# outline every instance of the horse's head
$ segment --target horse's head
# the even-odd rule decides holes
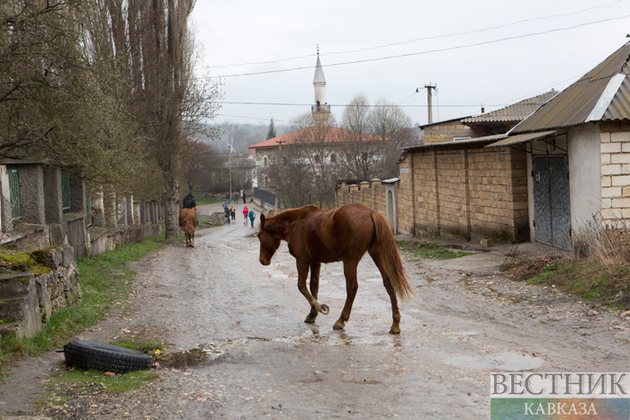
[[[264,214],[261,213],[258,236],[260,243],[260,253],[259,260],[262,265],[269,265],[272,258],[280,244],[281,240],[277,238],[269,228],[269,219],[265,218]]]

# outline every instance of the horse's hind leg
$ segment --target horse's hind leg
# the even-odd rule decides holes
[[[345,304],[339,319],[335,323],[333,327],[336,330],[340,330],[344,329],[346,323],[349,319],[355,297],[358,289],[357,272],[358,261],[349,261],[344,263],[344,273],[346,280],[346,288],[347,296]]]
[[[310,290],[311,294],[316,301],[318,296],[319,282],[319,276],[321,267],[321,263],[313,263],[310,267],[311,276],[310,285]],[[312,306],[310,312],[307,316],[304,322],[307,323],[314,323],[316,318],[318,314],[318,310],[313,307]]]
[[[392,313],[393,321],[389,334],[400,334],[401,331],[400,326],[401,314],[398,306],[396,294],[391,284],[389,276],[385,272],[382,267],[380,255],[378,251],[374,249],[376,247],[371,247],[368,251],[373,260],[377,266],[381,274],[383,279],[383,283],[386,290],[390,297],[392,308]]]

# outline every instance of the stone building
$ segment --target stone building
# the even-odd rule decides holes
[[[398,231],[412,234],[453,235],[468,239],[491,237],[514,241],[527,240],[540,242],[564,249],[571,249],[582,232],[589,229],[604,229],[627,235],[630,224],[630,72],[628,66],[630,43],[626,43],[609,57],[569,87],[545,101],[533,112],[519,123],[502,116],[509,132],[487,135],[503,127],[493,127],[492,113],[429,125],[423,146],[407,148],[401,157],[396,210]],[[361,198],[353,189],[373,188],[367,185],[344,186],[337,193],[338,203]],[[494,115],[508,113],[509,106]],[[470,138],[460,138],[468,137],[464,127],[469,127]],[[486,133],[479,138],[473,135]]]

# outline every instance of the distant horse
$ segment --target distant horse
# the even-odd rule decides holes
[[[399,334],[401,314],[398,307],[397,296],[402,300],[408,299],[413,292],[407,280],[391,229],[385,217],[374,210],[362,204],[351,204],[332,210],[322,210],[313,205],[287,210],[270,217],[261,216],[258,236],[260,243],[260,263],[268,266],[282,239],[287,241],[291,255],[295,257],[298,271],[298,288],[311,305],[311,310],[305,320],[306,323],[314,323],[319,311],[325,315],[329,313],[328,306],[317,301],[321,263],[343,261],[346,281],[347,298],[342,312],[333,329],[342,330],[349,318],[358,287],[357,278],[357,266],[365,252],[369,253],[383,277],[383,283],[390,297],[392,306],[393,323],[389,332],[393,334]],[[306,285],[309,268],[311,272],[310,293]]]
[[[186,246],[194,247],[194,243],[195,231],[197,224],[196,212],[196,208],[183,208],[180,213],[179,220],[179,224],[183,229],[185,233],[186,239]]]

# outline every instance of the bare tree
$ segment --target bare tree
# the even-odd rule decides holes
[[[412,126],[411,121],[400,108],[382,99],[373,108],[364,95],[357,95],[344,110],[342,126],[346,129],[340,144],[344,154],[343,163],[347,171],[347,176],[359,180],[368,180],[374,178],[388,178],[397,176],[398,172],[397,161],[403,147],[411,144],[413,140]]]
[[[188,27],[188,21],[194,5],[194,0],[129,0],[126,11],[122,0],[101,0],[106,2],[108,19],[111,23],[111,37],[121,72],[127,71],[131,84],[130,108],[134,111],[139,131],[147,141],[149,158],[161,171],[165,212],[166,238],[174,238],[178,232],[178,205],[180,181],[182,174],[182,155],[185,145],[194,134],[205,129],[203,120],[214,116],[217,109],[216,100],[221,95],[219,83],[196,80],[193,74],[193,66],[195,61],[193,39]],[[122,28],[129,28],[125,34]]]
[[[301,162],[308,167],[312,178],[312,184],[309,188],[312,190],[311,201],[322,207],[334,205],[334,190],[335,184],[341,173],[341,168],[335,162],[331,162],[331,156],[336,154],[336,147],[338,143],[338,131],[334,126],[334,119],[331,115],[326,124],[318,124],[313,115],[309,113],[295,119],[292,123],[293,131],[290,133],[287,146],[295,148],[300,157]]]
[[[368,99],[365,95],[357,95],[344,110],[342,120],[342,127],[346,129],[340,146],[344,155],[342,161],[350,177],[362,180],[367,180],[377,175],[381,149],[381,145],[377,138],[371,135],[370,106]]]
[[[379,164],[376,172],[379,178],[384,179],[398,177],[399,173],[397,162],[402,152],[403,148],[413,145],[414,139],[412,120],[403,112],[401,108],[392,103],[388,102],[384,99],[381,99],[376,102],[375,106],[370,113],[369,122],[371,133],[384,141],[380,143],[379,160]]]
[[[309,167],[303,163],[301,151],[295,147],[283,147],[278,153],[277,157],[271,161],[262,174],[269,182],[269,187],[278,197],[280,201],[285,207],[290,208],[300,207],[311,203],[313,184],[312,174]]]

